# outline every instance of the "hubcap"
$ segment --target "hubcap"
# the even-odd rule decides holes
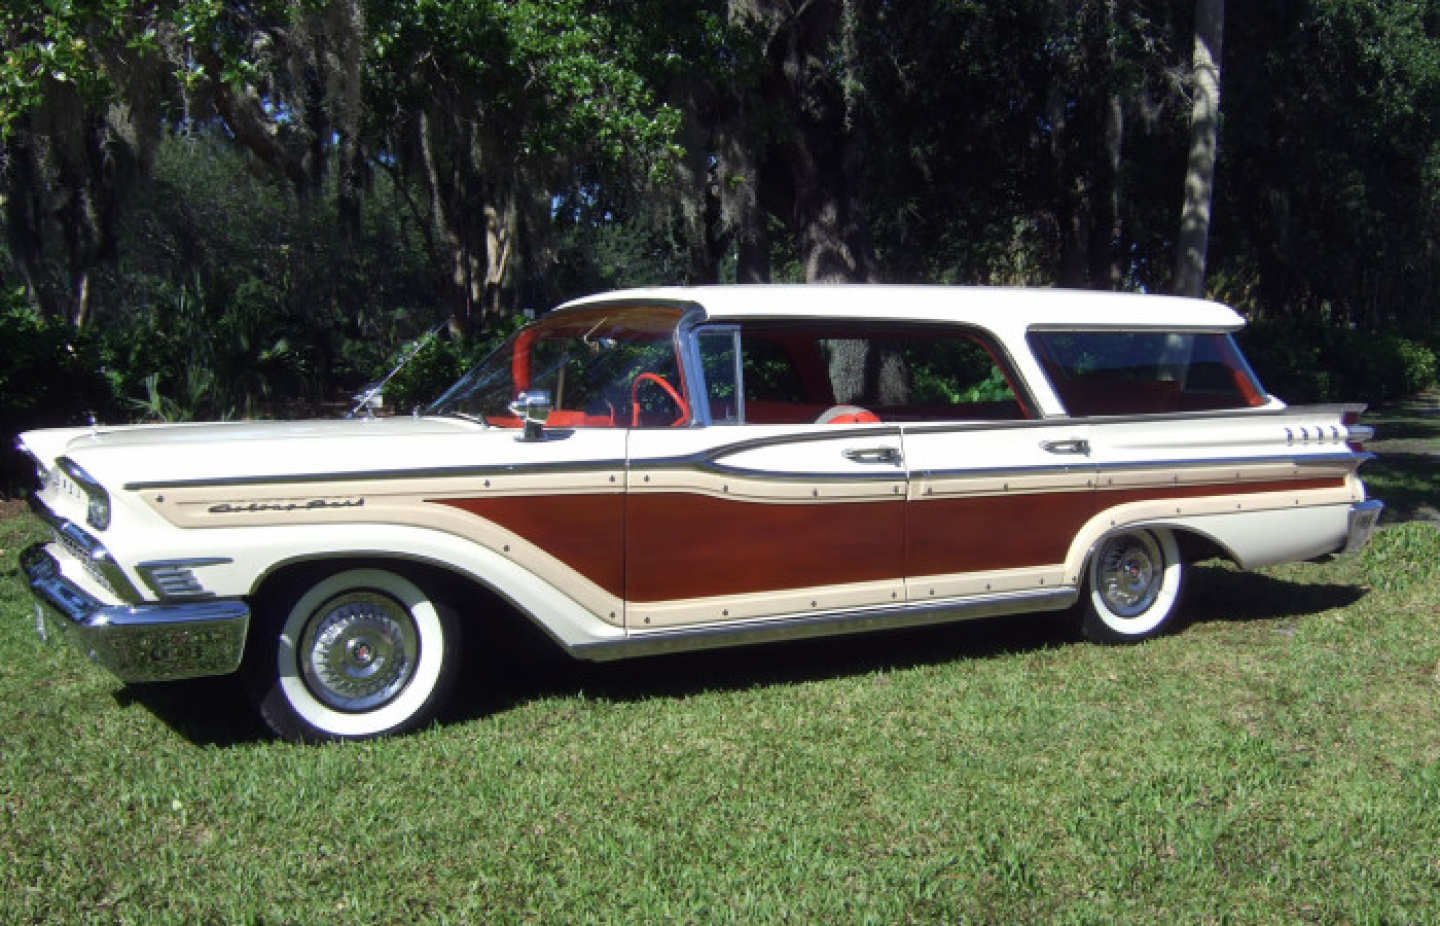
[[[306,684],[318,699],[335,709],[352,712],[369,710],[384,704],[401,691],[413,676],[418,652],[418,635],[408,610],[390,597],[371,590],[346,593],[323,604],[308,621],[299,648],[300,665]]]
[[[1146,611],[1159,595],[1163,579],[1164,558],[1154,539],[1147,534],[1123,535],[1108,541],[1100,552],[1097,579],[1101,596],[1109,610],[1122,617],[1135,617]]]

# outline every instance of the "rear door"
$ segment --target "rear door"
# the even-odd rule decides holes
[[[1019,421],[982,423],[938,422],[905,426],[905,451],[910,469],[906,540],[906,600],[921,601],[1001,593],[1037,592],[1078,583],[1080,577],[1064,572],[1065,557],[1080,528],[1096,514],[1095,468],[1091,459],[1090,428],[1085,424]]]

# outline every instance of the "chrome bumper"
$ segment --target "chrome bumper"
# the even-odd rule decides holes
[[[72,638],[90,658],[126,682],[156,681],[229,674],[240,666],[251,612],[245,602],[229,600],[136,604],[105,604],[66,577],[46,544],[38,543],[21,552],[20,563],[36,602],[37,630],[45,637],[47,626],[58,626]]]
[[[1348,553],[1359,549],[1367,543],[1375,529],[1384,506],[1380,500],[1371,499],[1353,504],[1349,512],[1347,540],[1341,552]]]

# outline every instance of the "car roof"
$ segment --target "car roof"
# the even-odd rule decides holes
[[[865,284],[744,284],[628,289],[591,295],[562,304],[557,311],[613,304],[681,304],[700,308],[708,320],[787,319],[874,319],[975,324],[993,330],[1019,332],[1036,328],[1133,328],[1235,330],[1246,323],[1234,310],[1215,302],[1173,296],[1048,288]]]

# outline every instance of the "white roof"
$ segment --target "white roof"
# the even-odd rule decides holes
[[[597,294],[565,303],[560,310],[618,302],[679,302],[699,305],[711,320],[767,318],[880,318],[911,321],[968,322],[997,331],[1016,333],[1035,327],[1102,327],[1233,330],[1245,325],[1244,319],[1232,309],[1210,301],[1169,296],[1101,291],[1039,288],[863,284],[748,284],[632,289]]]

